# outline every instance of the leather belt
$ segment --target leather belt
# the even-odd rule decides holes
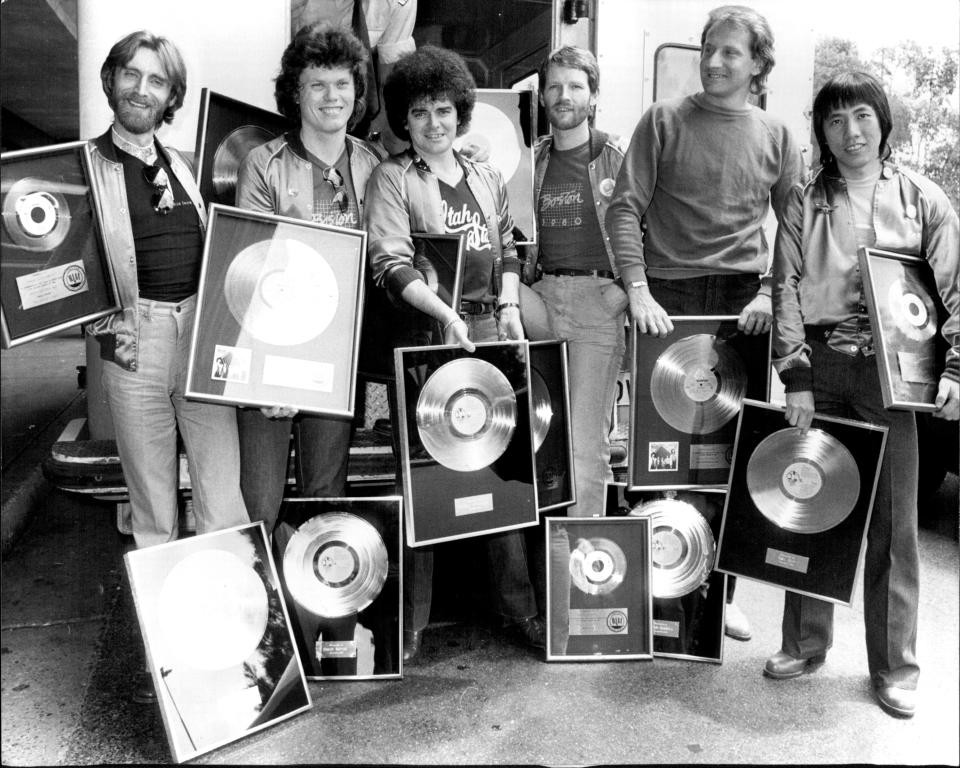
[[[560,276],[581,276],[614,279],[614,273],[608,270],[590,270],[568,269],[562,268],[560,269],[544,269],[542,273],[546,274]]]
[[[480,302],[475,302],[467,300],[461,300],[460,309],[460,315],[477,315],[492,314],[494,311],[494,305]]]

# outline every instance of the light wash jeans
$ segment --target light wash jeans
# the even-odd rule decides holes
[[[565,339],[568,347],[574,477],[577,502],[568,508],[567,515],[571,517],[604,516],[606,499],[605,484],[613,481],[609,437],[617,380],[625,350],[625,315],[628,299],[623,289],[611,279],[588,276],[545,275],[530,288],[521,289],[521,310],[525,331],[531,340]]]
[[[138,302],[139,321],[138,362],[135,372],[105,360],[102,370],[102,383],[116,429],[119,454],[130,497],[133,534],[138,549],[177,539],[177,505],[178,471],[177,427],[182,435],[187,454],[198,535],[249,522],[239,486],[239,454],[235,407],[186,400],[184,396],[191,334],[196,304],[195,296],[176,304],[142,299]]]

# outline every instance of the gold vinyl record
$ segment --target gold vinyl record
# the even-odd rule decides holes
[[[573,584],[582,592],[589,595],[603,595],[612,592],[624,581],[627,568],[626,558],[621,548],[614,542],[605,538],[578,539],[569,561],[569,569]]]
[[[212,166],[212,185],[218,201],[230,205],[234,204],[239,167],[250,151],[273,138],[269,132],[257,126],[245,125],[235,129],[222,140],[215,151]]]
[[[225,299],[231,314],[244,329],[260,341],[277,346],[290,346],[304,343],[322,334],[335,317],[339,301],[339,291],[335,275],[329,264],[317,251],[298,240],[278,238],[255,242],[238,253],[228,268],[224,280]]]
[[[422,388],[416,408],[417,427],[422,444],[434,459],[447,468],[462,472],[474,471],[490,465],[504,453],[512,438],[517,422],[517,405],[515,393],[507,377],[491,363],[474,358],[461,358],[444,364],[433,373]]]
[[[283,556],[283,573],[288,591],[300,606],[318,616],[336,618],[364,610],[380,594],[387,577],[389,559],[386,547],[376,528],[364,519],[347,512],[330,512],[313,517],[301,525],[290,539]]]
[[[810,428],[804,436],[798,428],[790,427],[770,434],[757,445],[747,463],[746,479],[749,495],[760,512],[778,527],[795,533],[812,534],[827,531],[841,523],[852,512],[860,493],[860,479],[857,463],[847,448],[834,437],[820,429]]]
[[[687,434],[709,434],[722,427],[738,414],[746,389],[746,369],[738,353],[726,342],[710,334],[696,334],[682,339],[672,344],[658,357],[651,375],[650,387],[653,403],[661,418],[672,427]]]
[[[548,386],[539,372],[531,367],[531,390],[533,405],[531,422],[534,442],[534,451],[538,452],[548,434],[553,416],[552,403]]]
[[[930,339],[937,333],[937,315],[935,306],[926,289],[922,284],[906,272],[901,279],[896,279],[891,283],[888,293],[888,305],[896,328],[910,340],[921,342]]]
[[[55,184],[50,181],[26,177],[13,183],[3,199],[2,212],[4,226],[12,242],[16,245],[31,251],[51,251],[62,243],[70,230],[71,214],[66,198],[53,188]]]
[[[505,182],[509,182],[518,169],[521,157],[521,147],[517,137],[516,128],[510,117],[497,107],[479,100],[474,106],[468,132],[454,141],[454,148],[459,151],[465,146],[475,145],[487,157],[486,161],[498,169],[501,173]]]
[[[712,531],[706,519],[689,503],[675,499],[658,499],[638,505],[629,513],[633,516],[644,516],[650,518],[652,531],[651,547],[653,567],[652,592],[655,598],[677,598],[692,592],[708,579],[714,563],[716,547]]]

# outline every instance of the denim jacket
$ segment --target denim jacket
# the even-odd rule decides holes
[[[367,186],[367,203],[364,219],[368,235],[368,259],[375,284],[385,288],[391,296],[398,297],[407,284],[422,276],[413,266],[414,248],[410,233],[443,233],[442,206],[438,179],[421,158],[409,151],[385,159],[374,171]],[[457,154],[468,186],[482,212],[490,237],[493,255],[493,291],[499,295],[503,270],[520,272],[520,264],[512,232],[513,221],[508,209],[505,183],[499,171],[490,164],[474,162]]]
[[[596,129],[590,128],[590,161],[588,171],[600,229],[603,235],[605,249],[613,272],[619,278],[619,273],[605,222],[607,210],[610,204],[617,177],[624,157],[624,150],[618,143],[618,138]],[[552,134],[538,137],[535,147],[534,203],[537,204],[549,161],[553,142]],[[529,285],[538,280],[537,267],[539,256],[539,247],[530,249],[530,255],[523,269],[523,281]]]
[[[139,315],[137,308],[139,296],[135,243],[129,214],[123,168],[112,139],[111,130],[91,141],[91,183],[97,190],[97,202],[106,254],[115,276],[122,311],[88,323],[86,332],[99,339],[102,358],[116,363],[127,370],[136,370],[138,361]],[[157,147],[169,164],[172,172],[191,200],[197,213],[202,231],[206,229],[206,212],[190,167],[185,159],[174,150],[163,147],[157,140]]]
[[[789,391],[809,390],[812,386],[809,347],[804,326],[834,326],[858,315],[864,290],[858,264],[858,250],[854,232],[852,211],[844,180],[822,170],[805,185],[796,185],[788,198],[776,238],[773,296],[775,309],[774,365]],[[960,293],[958,217],[941,189],[924,177],[885,163],[875,190],[873,213],[876,248],[925,258],[930,266],[948,316],[941,330],[949,345],[944,376],[957,380],[960,363]],[[854,345],[834,332],[828,340],[830,347],[851,349]]]

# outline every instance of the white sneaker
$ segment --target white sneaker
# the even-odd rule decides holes
[[[752,635],[750,625],[748,620],[736,603],[726,603],[724,625],[726,635],[734,639],[742,641],[747,641],[751,639]]]

